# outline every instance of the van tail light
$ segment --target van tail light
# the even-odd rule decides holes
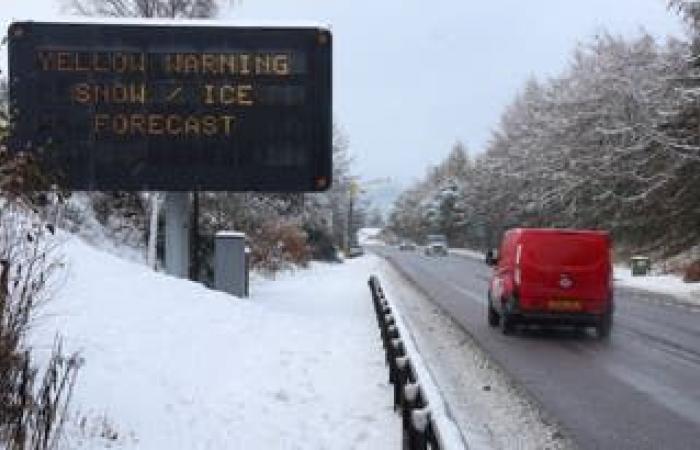
[[[516,254],[514,270],[514,282],[517,287],[520,287],[522,282],[521,275],[521,270],[520,266],[522,250],[522,244],[518,244],[516,251]]]

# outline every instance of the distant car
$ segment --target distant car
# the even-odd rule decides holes
[[[510,333],[517,324],[561,324],[595,328],[600,339],[608,337],[611,331],[614,306],[613,300],[612,269],[610,258],[610,238],[607,232],[588,230],[518,228],[507,231],[502,240],[497,257],[493,251],[487,252],[486,263],[495,268],[490,284],[488,296],[488,322],[491,327],[500,326],[504,334]]]
[[[436,234],[434,235],[427,235],[427,244],[425,250],[425,255],[430,256],[448,256],[448,246],[446,237],[443,235]]]
[[[361,246],[355,245],[356,246],[351,246],[348,250],[348,254],[346,255],[350,258],[357,257],[364,255],[364,250]]]
[[[416,246],[414,243],[408,240],[405,240],[400,243],[399,248],[400,250],[405,251],[411,251],[415,250]]]

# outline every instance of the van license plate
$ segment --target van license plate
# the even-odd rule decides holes
[[[548,303],[548,309],[552,310],[561,311],[576,311],[581,309],[581,303],[577,300],[550,300]]]

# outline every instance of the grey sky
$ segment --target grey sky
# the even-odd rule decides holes
[[[232,11],[223,14],[230,18],[286,20],[319,20],[330,24],[334,34],[334,108],[336,119],[349,135],[357,172],[365,179],[388,176],[403,184],[423,175],[427,166],[441,161],[456,139],[462,139],[474,153],[485,146],[502,110],[529,76],[541,78],[558,73],[565,65],[576,42],[588,38],[604,28],[614,33],[632,35],[643,27],[659,38],[683,32],[678,18],[666,10],[664,0],[531,0],[474,1],[362,0],[348,1],[316,0],[237,0]],[[2,0],[1,24],[4,29],[12,18],[49,19],[58,12],[59,0]]]
[[[313,19],[329,22],[334,30],[334,108],[337,120],[349,134],[358,172],[367,179],[389,175],[399,181],[409,181],[424,174],[427,166],[440,161],[457,138],[463,140],[473,152],[485,146],[502,110],[529,76],[545,77],[562,71],[576,42],[589,37],[604,28],[625,35],[635,34],[642,27],[659,37],[682,34],[682,25],[676,16],[666,10],[664,0],[505,0],[495,1],[455,0],[450,1],[384,0],[342,2],[329,0],[245,0],[233,13],[233,17]]]

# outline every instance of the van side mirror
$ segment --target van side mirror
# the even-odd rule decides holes
[[[495,266],[498,262],[498,258],[495,251],[491,249],[489,250],[488,250],[485,256],[485,263],[490,266]]]

